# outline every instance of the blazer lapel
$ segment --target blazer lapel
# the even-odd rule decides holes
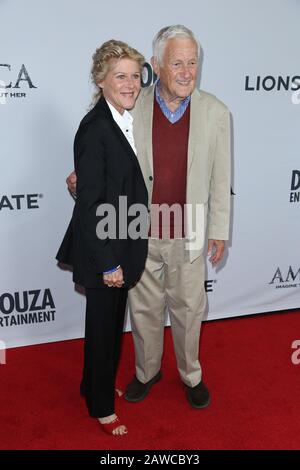
[[[99,102],[99,106],[105,113],[111,122],[113,128],[119,139],[122,143],[124,149],[129,157],[134,160],[135,164],[139,167],[139,163],[137,159],[136,155],[127,139],[117,123],[116,123],[108,106],[104,97],[101,97],[99,101],[96,106],[97,106]]]
[[[206,145],[207,121],[205,117],[206,113],[205,106],[203,106],[201,92],[195,90],[191,96],[190,124],[189,134],[188,149],[188,173],[190,172],[193,161],[195,156],[196,150],[198,151],[204,150],[204,146]]]

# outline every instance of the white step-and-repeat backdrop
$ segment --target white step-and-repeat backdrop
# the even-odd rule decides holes
[[[72,145],[75,131],[90,102],[93,90],[89,80],[91,57],[96,47],[109,38],[121,39],[140,50],[149,62],[153,35],[163,26],[178,23],[185,24],[197,34],[203,49],[201,87],[217,96],[228,105],[232,113],[233,140],[232,229],[226,261],[216,270],[208,266],[206,287],[209,301],[208,319],[213,319],[300,307],[300,213],[300,72],[299,49],[300,0],[175,0],[153,1],[51,0],[0,0],[0,156],[0,340],[10,347],[81,337],[83,333],[85,297],[74,289],[70,272],[59,269],[54,258],[72,212],[74,202],[66,190],[65,179],[73,167]],[[145,86],[153,80],[150,67],[144,77]]]

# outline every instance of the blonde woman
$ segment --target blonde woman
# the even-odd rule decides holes
[[[74,145],[74,158],[77,177],[77,197],[71,221],[57,256],[58,261],[73,265],[73,281],[85,287],[87,300],[85,334],[83,379],[81,385],[81,392],[85,397],[90,416],[97,418],[105,432],[119,436],[127,433],[127,427],[115,413],[115,380],[120,350],[128,288],[136,283],[144,268],[147,252],[147,239],[141,237],[133,239],[129,237],[109,236],[105,240],[96,233],[96,228],[101,218],[95,212],[101,213],[101,206],[109,204],[115,209],[117,222],[119,218],[119,196],[126,196],[128,207],[137,203],[147,207],[148,197],[142,174],[138,163],[132,130],[132,118],[128,111],[133,107],[140,91],[142,67],[145,59],[139,52],[120,41],[110,40],[97,49],[93,56],[92,79],[97,89],[94,108],[83,118],[76,134]]]

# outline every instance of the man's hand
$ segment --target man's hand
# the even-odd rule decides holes
[[[210,260],[212,264],[212,265],[216,265],[222,258],[224,253],[225,245],[225,241],[223,240],[210,240],[212,239],[208,240],[208,256],[210,255],[209,261]]]
[[[75,171],[74,171],[67,177],[66,181],[68,188],[68,189],[74,197],[75,195],[76,197],[76,187],[77,177]]]
[[[124,283],[123,272],[122,268],[121,267],[112,273],[108,274],[103,274],[103,283],[109,287],[118,287],[118,288],[122,287]]]

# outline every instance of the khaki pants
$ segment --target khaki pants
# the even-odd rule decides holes
[[[204,288],[204,260],[202,255],[192,263],[188,260],[188,253],[185,249],[185,240],[179,239],[150,239],[148,256],[144,273],[136,286],[129,290],[129,298],[132,330],[135,348],[136,362],[136,376],[143,383],[149,382],[160,370],[163,347],[165,309],[167,305],[169,312],[173,339],[178,368],[181,379],[187,386],[196,386],[201,380],[201,369],[198,356],[199,352],[199,340],[201,324],[206,304],[206,294]]]

